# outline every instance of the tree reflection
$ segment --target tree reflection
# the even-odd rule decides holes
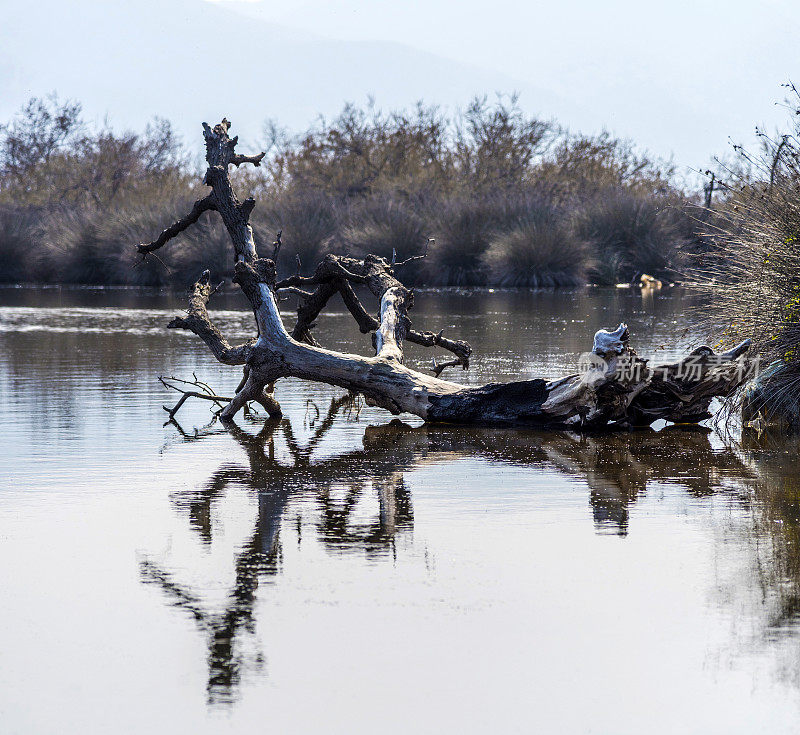
[[[258,511],[251,537],[238,553],[235,562],[235,580],[222,613],[212,614],[205,609],[199,595],[175,580],[173,575],[148,558],[140,562],[140,572],[144,582],[158,585],[174,605],[188,611],[207,637],[208,682],[207,695],[210,704],[233,701],[244,668],[261,666],[262,658],[258,653],[248,661],[246,648],[240,639],[255,631],[254,608],[259,582],[279,573],[281,523],[291,498],[298,493],[315,493],[320,509],[320,519],[317,526],[319,538],[330,548],[360,548],[370,555],[392,549],[395,535],[413,527],[413,512],[410,495],[390,450],[375,454],[353,452],[316,463],[312,461],[315,449],[332,427],[336,417],[351,402],[348,397],[332,400],[326,415],[304,446],[297,442],[289,419],[268,422],[254,435],[231,423],[223,427],[245,451],[249,464],[245,466],[233,463],[224,463],[198,491],[176,494],[175,501],[179,508],[186,510],[190,525],[207,545],[211,543],[213,533],[212,508],[231,484],[244,486],[257,493]],[[353,522],[351,516],[367,484],[376,490],[379,506],[377,518],[365,524]],[[287,465],[275,458],[275,438],[280,431],[289,449],[291,460]],[[332,489],[343,484],[349,488],[343,503],[334,501]],[[184,440],[195,441],[203,439],[203,432],[188,434],[181,430]]]
[[[753,474],[734,452],[714,450],[709,440],[711,431],[697,426],[672,426],[658,431],[639,431],[629,434],[609,434],[579,437],[563,436],[558,441],[546,442],[545,451],[552,463],[567,473],[581,477],[589,486],[593,517],[597,532],[625,536],[628,532],[630,506],[645,493],[650,482],[682,485],[694,497],[703,497],[717,491],[725,477],[743,479]]]
[[[768,583],[785,589],[772,624],[782,626],[798,617],[800,580],[798,482],[785,479],[776,484],[774,471],[765,472],[748,451],[714,448],[707,431],[697,427],[590,435],[510,429],[423,425],[415,428],[396,420],[384,425],[365,427],[361,448],[326,457],[318,456],[319,445],[349,406],[349,398],[333,399],[323,419],[316,418],[309,441],[299,442],[289,419],[266,422],[256,434],[232,424],[223,427],[245,452],[247,465],[227,461],[196,491],[177,493],[173,499],[203,544],[210,544],[214,536],[213,507],[232,485],[249,489],[259,501],[249,540],[236,552],[234,581],[221,612],[208,612],[199,594],[176,580],[175,575],[148,559],[141,562],[142,581],[157,585],[172,604],[189,612],[206,637],[208,668],[207,693],[210,704],[235,700],[244,670],[261,666],[264,660],[255,643],[255,606],[259,584],[274,578],[281,571],[281,526],[288,522],[287,510],[295,498],[311,499],[316,510],[313,528],[317,539],[331,552],[354,551],[371,556],[397,553],[396,538],[414,528],[414,511],[404,472],[469,456],[513,466],[553,468],[588,485],[588,497],[596,531],[624,536],[629,532],[631,506],[655,483],[679,485],[698,499],[724,489],[737,493],[743,508],[753,506],[746,488],[759,487],[764,500],[758,504],[766,528],[778,517],[783,521],[780,529],[765,529],[782,564],[764,565],[775,572]],[[370,490],[377,498],[377,512],[365,520],[355,508]],[[205,433],[183,434],[184,441],[202,441]],[[785,585],[788,576],[795,580],[791,593]],[[278,437],[287,451],[275,452]]]

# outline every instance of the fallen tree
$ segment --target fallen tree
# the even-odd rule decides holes
[[[249,218],[256,202],[252,197],[240,202],[232,187],[228,167],[249,163],[259,166],[264,154],[246,157],[235,152],[238,139],[229,137],[230,123],[225,119],[213,128],[203,123],[208,167],[203,181],[212,191],[196,203],[188,215],[166,229],[154,242],[137,246],[145,258],[198,220],[207,211],[219,213],[231,238],[235,257],[234,280],[252,305],[258,336],[242,345],[231,346],[210,319],[206,305],[216,290],[207,271],[194,283],[186,316],[174,318],[168,328],[189,330],[202,339],[221,363],[244,366],[243,380],[230,400],[189,391],[193,396],[225,404],[219,415],[228,421],[251,401],[261,404],[273,418],[282,414],[273,387],[280,378],[293,377],[339,386],[394,414],[408,412],[429,421],[589,428],[646,426],[659,419],[692,424],[709,417],[709,406],[714,397],[727,395],[745,380],[739,360],[749,347],[749,340],[720,355],[702,346],[680,361],[653,369],[630,348],[627,326],[597,331],[585,371],[554,381],[531,379],[471,387],[439,378],[446,367],[468,368],[472,349],[466,342],[445,337],[442,332],[412,330],[409,315],[415,296],[395,275],[409,260],[394,263],[372,254],[359,259],[329,253],[309,276],[293,275],[279,280],[275,263],[281,247],[280,234],[273,246],[272,258],[259,258]],[[375,356],[367,357],[328,350],[319,345],[312,333],[318,315],[338,292],[362,333],[372,333]],[[454,355],[453,359],[435,366],[431,376],[404,366],[404,342],[441,347]],[[297,321],[290,335],[278,310],[279,293],[293,293],[300,298]],[[379,302],[377,318],[366,310],[355,289],[364,286]],[[172,419],[177,408],[168,410]]]

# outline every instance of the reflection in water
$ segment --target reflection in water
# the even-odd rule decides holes
[[[729,446],[716,435],[680,429],[585,436],[493,429],[409,426],[366,406],[355,422],[346,403],[335,401],[330,411],[306,410],[308,398],[327,406],[332,390],[288,379],[277,386],[289,422],[164,433],[160,374],[199,375],[221,392],[233,390],[240,375],[219,366],[202,343],[162,327],[185,304],[182,296],[142,292],[0,289],[0,392],[4,397],[3,496],[0,505],[0,621],[9,634],[0,653],[2,732],[61,732],[66,721],[82,732],[220,732],[217,704],[236,733],[267,724],[279,732],[382,731],[537,732],[796,732],[800,705],[800,515],[799,442],[762,435]],[[668,362],[691,345],[686,315],[703,313],[692,294],[675,289],[645,296],[625,289],[574,292],[416,293],[420,321],[442,324],[477,346],[473,368],[457,378],[471,384],[570,372],[596,328],[628,321],[640,354]],[[319,331],[326,346],[364,354],[370,347],[344,310],[322,316]],[[230,340],[250,337],[252,316],[234,296],[221,294],[215,317]],[[206,406],[185,408],[186,427],[206,421]],[[408,363],[425,370],[432,356],[410,346]]]
[[[232,483],[258,492],[258,512],[251,538],[237,554],[235,581],[224,612],[214,615],[205,612],[198,596],[174,580],[173,576],[149,559],[141,561],[140,569],[143,580],[160,586],[175,605],[189,611],[207,636],[209,673],[207,690],[210,703],[231,701],[248,661],[238,637],[253,631],[255,624],[253,612],[259,581],[278,574],[281,551],[279,532],[289,502],[295,493],[314,492],[319,505],[320,515],[317,532],[324,544],[334,550],[362,549],[370,555],[379,554],[392,547],[394,535],[413,528],[413,513],[409,494],[390,443],[377,452],[355,452],[312,464],[314,450],[332,426],[335,418],[352,401],[347,397],[332,400],[327,414],[305,446],[300,445],[294,435],[289,419],[268,420],[257,434],[251,434],[234,424],[227,424],[225,428],[245,451],[249,461],[248,467],[227,463],[220,467],[198,492],[175,495],[175,503],[188,513],[189,523],[207,545],[213,540],[212,507]],[[371,523],[352,523],[351,517],[368,482],[375,489],[379,503],[378,517]],[[292,461],[283,465],[276,459],[274,438],[277,431],[283,433]],[[348,488],[343,500],[334,499],[334,487],[343,484]],[[261,654],[250,656],[255,669],[262,664]],[[187,441],[197,440],[203,434],[182,434]]]
[[[630,434],[608,434],[580,437],[567,435],[557,443],[546,442],[545,452],[554,465],[583,478],[588,483],[594,520],[598,532],[624,536],[628,533],[629,506],[645,493],[649,481],[679,484],[696,497],[709,495],[719,488],[721,479],[726,475],[742,479],[749,473],[735,453],[714,451],[709,440],[711,432],[702,426],[669,426],[661,431],[640,431]]]
[[[800,628],[800,476],[797,459],[800,454],[800,438],[753,433],[744,433],[742,447],[752,468],[752,480],[747,484],[753,509],[752,545],[755,552],[753,564],[762,585],[765,610],[765,631],[767,638],[778,641],[787,635],[797,633]],[[784,675],[790,677],[796,686],[800,686],[800,650],[794,650],[794,660],[784,668]]]
[[[396,551],[395,536],[414,530],[412,498],[404,480],[404,472],[468,457],[524,468],[539,465],[585,482],[596,533],[624,536],[629,532],[629,508],[646,493],[649,483],[679,485],[698,500],[721,490],[734,493],[738,502],[749,506],[752,499],[745,488],[759,487],[771,500],[751,505],[772,544],[773,560],[761,559],[762,583],[779,599],[767,625],[768,632],[795,627],[800,613],[800,565],[798,547],[797,481],[788,484],[789,496],[771,493],[776,477],[764,478],[765,468],[737,451],[714,449],[709,431],[697,426],[594,435],[491,428],[422,425],[414,428],[398,420],[364,429],[362,449],[316,460],[314,453],[341,413],[350,409],[347,397],[332,400],[327,412],[305,445],[298,442],[289,419],[267,422],[254,434],[232,424],[186,435],[176,424],[186,442],[201,441],[206,435],[227,431],[245,451],[249,466],[225,462],[198,490],[177,493],[172,498],[204,545],[213,542],[212,508],[232,484],[257,493],[258,509],[251,537],[236,554],[234,583],[222,613],[206,613],[201,598],[150,559],[141,561],[142,581],[159,586],[172,604],[188,611],[205,634],[208,648],[208,700],[210,704],[234,702],[244,670],[260,670],[264,659],[254,641],[256,592],[260,583],[275,577],[281,570],[280,531],[293,498],[313,498],[317,512],[314,528],[318,540],[331,553],[358,551],[371,559]],[[378,510],[375,518],[359,522],[352,513],[368,487],[377,495]],[[288,450],[289,461],[276,458],[276,437],[282,437]],[[303,531],[297,518],[298,542]]]

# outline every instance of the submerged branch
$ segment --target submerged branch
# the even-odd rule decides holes
[[[180,378],[159,376],[159,381],[166,388],[178,392],[181,396],[175,405],[171,409],[165,405],[161,407],[167,412],[169,417],[165,425],[173,421],[176,414],[189,398],[195,398],[210,401],[216,404],[221,409],[232,400],[232,398],[216,395],[207,384],[201,381],[196,378],[192,381],[185,380]],[[182,385],[190,386],[200,389],[196,390],[179,387]]]

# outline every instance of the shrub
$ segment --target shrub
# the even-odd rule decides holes
[[[483,259],[492,235],[506,217],[505,209],[501,198],[483,195],[470,196],[461,195],[449,198],[431,208],[430,216],[436,241],[424,264],[424,277],[427,284],[434,285],[471,286],[487,284]]]
[[[35,267],[41,220],[43,215],[39,208],[2,205],[0,209],[0,282],[17,283],[36,280],[38,276]]]
[[[424,251],[429,237],[437,238],[426,259],[409,264],[403,276],[411,282],[435,285],[571,284],[591,270],[598,281],[611,283],[646,271],[658,276],[675,268],[680,244],[692,235],[680,204],[685,198],[670,185],[672,169],[607,134],[593,137],[575,136],[522,112],[515,97],[490,102],[476,97],[463,111],[449,116],[429,105],[392,113],[349,105],[332,121],[321,121],[295,140],[274,132],[271,154],[259,168],[245,167],[235,173],[237,188],[258,198],[251,222],[259,251],[267,256],[278,230],[284,232],[280,268],[294,270],[297,255],[307,273],[328,250],[360,255],[370,252],[403,260]],[[192,200],[202,195],[185,150],[166,121],[157,120],[142,133],[116,133],[106,128],[93,130],[80,119],[80,105],[52,98],[32,100],[9,124],[0,127],[0,249],[0,279],[185,286],[206,266],[221,275],[230,270],[226,232],[213,212],[144,262],[134,249],[190,210]],[[561,264],[556,242],[578,263]],[[525,263],[522,274],[510,268],[518,257]]]
[[[577,237],[564,214],[548,203],[544,202],[530,208],[513,223],[493,237],[483,259],[491,283],[503,286],[545,287],[576,286],[586,283],[588,270],[592,263],[590,246],[584,241]]]
[[[313,267],[325,253],[328,244],[338,229],[338,215],[334,200],[319,190],[314,189],[302,190],[292,188],[286,191],[266,191],[264,206],[259,205],[254,211],[253,224],[256,235],[261,242],[272,243],[278,231],[282,231],[282,241],[284,245],[281,255],[281,263],[286,267],[294,269],[297,255],[306,268]],[[260,252],[267,254],[272,252],[259,247]]]
[[[697,269],[712,295],[709,331],[719,339],[720,346],[750,338],[765,370],[741,396],[745,421],[760,419],[800,431],[800,203],[800,120],[800,95],[793,85],[788,85],[794,97],[793,131],[775,141],[762,135],[763,149],[755,156],[738,147],[746,163],[726,185],[727,195],[718,204],[716,218],[717,229],[709,235],[714,247],[710,267],[704,262]]]
[[[338,234],[339,247],[345,254],[362,257],[370,252],[390,260],[395,251],[398,261],[423,252],[429,233],[422,218],[413,207],[398,197],[385,195],[350,202]]]
[[[76,283],[94,285],[189,286],[205,268],[210,268],[215,275],[224,275],[231,270],[228,236],[221,224],[205,216],[192,228],[175,239],[169,248],[143,259],[134,247],[137,243],[150,240],[176,213],[192,206],[184,200],[147,209],[119,210],[112,219],[104,209],[83,207],[62,207],[48,214],[41,223],[35,274],[40,281],[59,283]]]
[[[744,184],[726,202],[729,219],[715,238],[715,245],[720,253],[719,262],[712,270],[713,320],[725,326],[721,331],[715,330],[722,344],[750,337],[764,365],[771,369],[762,375],[755,389],[748,394],[745,403],[745,419],[753,419],[759,412],[766,418],[800,430],[800,246],[800,209],[797,203],[800,196],[800,172],[791,165],[770,187],[763,181]]]
[[[644,273],[661,278],[673,276],[678,266],[679,256],[686,244],[681,211],[664,198],[623,190],[607,190],[595,197],[581,208],[576,227],[579,237],[592,244],[597,264],[593,270],[593,279],[599,283],[629,282]]]

